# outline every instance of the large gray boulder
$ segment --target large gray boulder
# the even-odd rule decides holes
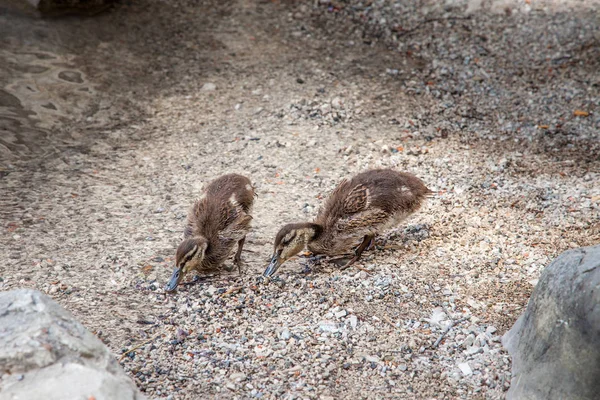
[[[525,312],[517,321],[513,327],[503,338],[503,344],[512,356],[513,364],[511,386],[506,399],[528,400],[532,399],[547,400],[558,399],[581,400],[600,400],[600,245],[595,246],[566,251],[556,259],[543,271]]]
[[[20,399],[69,400],[73,399],[120,400],[144,399],[132,381],[125,374],[104,344],[74,319],[72,315],[47,296],[37,291],[22,289],[0,293],[0,399],[5,400]]]

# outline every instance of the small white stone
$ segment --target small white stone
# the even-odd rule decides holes
[[[331,101],[331,105],[334,109],[338,109],[342,108],[343,104],[343,100],[338,97],[336,97]]]
[[[216,293],[218,289],[215,287],[211,285],[207,290],[207,291],[211,296],[215,294],[213,293]]]
[[[463,347],[467,348],[473,345],[475,341],[475,335],[471,334],[469,334],[465,339],[462,344]]]
[[[472,374],[472,370],[468,363],[464,362],[466,363],[462,363],[458,364],[458,367],[465,376],[469,376]]]
[[[333,333],[338,331],[338,328],[336,323],[335,322],[327,321],[323,321],[319,323],[319,329],[324,332],[328,332]]]
[[[475,346],[470,346],[463,352],[467,355],[472,355],[477,354],[481,352],[481,347]]]
[[[203,91],[215,91],[217,88],[216,84],[208,82],[203,85],[201,89]]]
[[[247,377],[246,374],[240,372],[238,373],[234,373],[230,375],[230,379],[233,381],[237,382],[241,382],[245,380],[246,380]]]
[[[358,321],[357,317],[354,315],[352,315],[348,317],[348,320],[352,329],[356,329]]]
[[[373,356],[369,355],[370,356],[366,356],[365,359],[367,362],[371,362],[378,363],[380,361],[378,357],[377,356]]]

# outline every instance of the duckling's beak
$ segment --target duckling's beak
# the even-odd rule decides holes
[[[165,288],[165,290],[169,292],[174,291],[180,282],[183,277],[183,273],[182,268],[180,268],[176,267],[174,270],[172,275],[170,279]]]
[[[280,257],[281,252],[276,252],[273,256],[269,265],[266,269],[263,274],[264,277],[269,277],[273,275],[278,269],[282,263],[282,261]]]

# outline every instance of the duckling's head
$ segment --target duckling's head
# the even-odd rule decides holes
[[[166,286],[166,291],[174,291],[185,275],[199,266],[204,258],[205,252],[208,246],[208,241],[203,237],[196,237],[192,238],[186,239],[178,246],[176,253],[176,265],[171,278]]]
[[[266,277],[272,276],[285,261],[299,253],[307,244],[317,238],[321,233],[323,228],[320,225],[312,223],[297,223],[293,224],[288,224],[281,228],[275,239],[274,248],[274,252],[270,263],[263,274]]]

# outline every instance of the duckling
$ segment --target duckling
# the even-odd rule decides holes
[[[314,222],[305,222],[288,224],[282,227],[276,236],[274,246],[274,252],[270,263],[264,272],[265,277],[272,276],[284,262],[306,248],[315,255],[335,256],[347,254],[349,250],[354,249],[353,257],[341,269],[345,269],[360,259],[361,255],[372,243],[376,235],[385,229],[394,227],[420,208],[426,198],[433,194],[420,179],[411,174],[390,169],[371,169],[358,174],[352,178],[343,180],[334,190],[320,210]]]
[[[200,273],[220,269],[231,271],[234,267],[228,268],[223,266],[224,262],[232,253],[237,242],[237,251],[234,257],[234,262],[241,274],[241,254],[246,235],[249,231],[252,218],[250,214],[256,194],[250,180],[243,176],[236,174],[227,174],[216,179],[206,186],[200,198],[191,207],[184,232],[184,239],[178,247],[176,253],[176,265],[171,278],[166,286],[166,291],[174,291],[185,275],[194,270]]]

